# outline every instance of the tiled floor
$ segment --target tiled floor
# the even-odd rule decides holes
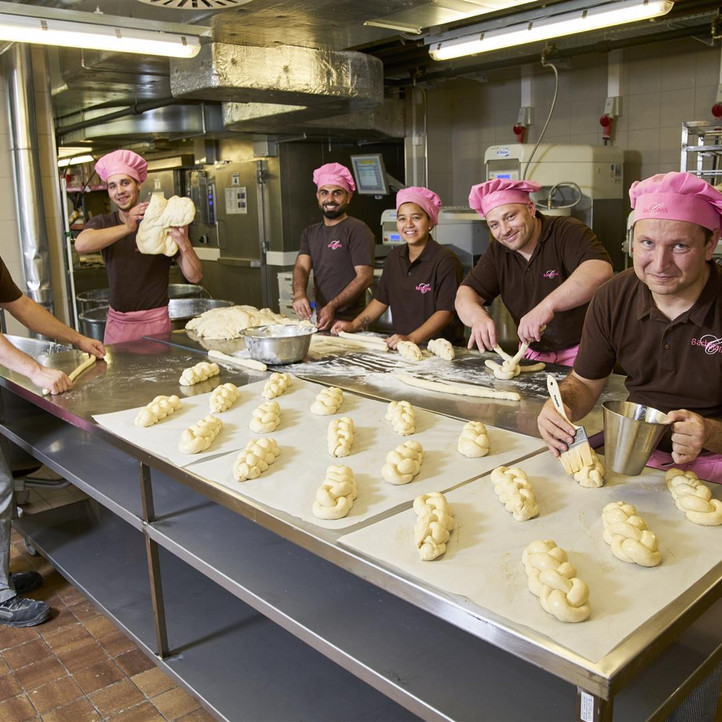
[[[182,720],[186,722],[211,722],[213,718],[198,702],[170,679],[128,638],[92,605],[87,598],[68,583],[40,556],[30,556],[19,534],[13,534],[11,571],[38,570],[44,577],[43,587],[29,596],[48,602],[54,610],[50,620],[36,627],[23,629],[0,627],[0,721],[42,720],[46,722],[82,722],[100,720],[131,722],[161,722],[165,720]],[[57,491],[31,490],[30,503],[23,505],[24,513],[31,513],[76,500],[81,492],[69,487]]]

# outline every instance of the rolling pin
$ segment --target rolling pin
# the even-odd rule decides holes
[[[95,364],[96,360],[96,356],[90,355],[88,359],[85,360],[72,371],[67,375],[71,382],[75,380],[80,374],[88,368]],[[49,389],[43,388],[41,393],[45,396],[51,393]]]
[[[229,355],[216,350],[209,350],[208,355],[209,357],[257,371],[266,371],[268,367],[264,363],[251,359],[244,359]]]

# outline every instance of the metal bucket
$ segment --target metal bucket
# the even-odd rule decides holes
[[[85,335],[98,340],[103,340],[109,305],[94,307],[79,315],[80,328],[80,332]]]
[[[177,283],[168,285],[168,293],[169,299],[203,298],[210,299],[211,295],[209,291],[202,286],[195,284],[185,284]]]
[[[289,324],[287,325],[266,325],[247,328],[241,332],[245,338],[246,346],[252,359],[269,364],[284,364],[297,362],[303,360],[308,352],[312,335],[318,330],[314,327]]]
[[[171,324],[174,330],[180,329],[184,328],[187,321],[213,308],[234,306],[233,302],[219,299],[199,298],[171,298],[169,302],[169,315],[171,320]]]
[[[86,291],[76,294],[76,302],[79,315],[84,314],[92,309],[102,306],[109,306],[109,288],[101,288]]]

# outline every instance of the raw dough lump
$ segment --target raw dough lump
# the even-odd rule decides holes
[[[424,458],[423,448],[418,441],[408,440],[386,455],[386,463],[383,467],[381,472],[384,479],[389,483],[396,485],[401,485],[409,483],[419,472]]]
[[[430,492],[432,493],[417,496],[414,501],[413,508],[418,517],[414,529],[414,540],[422,561],[430,561],[444,554],[451,532],[456,524],[451,510],[443,494],[439,492]]]
[[[395,432],[399,435],[404,436],[414,434],[416,429],[415,422],[415,413],[413,407],[409,402],[404,400],[399,402],[395,401],[391,401],[388,406],[385,416],[386,421],[390,421]]]
[[[494,469],[491,473],[491,480],[494,485],[494,491],[499,499],[505,506],[506,510],[512,513],[515,520],[520,521],[525,521],[537,516],[539,512],[532,486],[523,470],[516,468],[508,468],[503,465]]]
[[[353,507],[354,501],[358,497],[358,492],[352,469],[346,466],[334,465],[327,468],[325,478],[321,485],[316,492],[316,496],[312,509],[314,516],[323,519],[339,519],[345,517]]]
[[[210,414],[189,428],[183,431],[181,437],[179,445],[179,452],[187,454],[194,454],[199,453],[208,449],[223,427],[223,422]]]
[[[292,376],[286,373],[273,372],[264,386],[262,394],[263,398],[270,400],[281,395],[286,392],[288,388],[292,385]]]
[[[190,320],[185,326],[186,330],[195,333],[198,337],[217,340],[222,339],[229,340],[241,337],[241,332],[249,327],[262,325],[281,324],[312,325],[307,321],[301,321],[277,314],[268,308],[260,309],[247,305],[234,306],[210,309],[199,316]]]
[[[408,361],[415,362],[422,361],[423,355],[420,349],[415,343],[408,341],[400,341],[397,345],[397,350],[402,358]]]
[[[592,461],[592,465],[583,467],[578,471],[573,474],[573,478],[578,482],[580,486],[588,488],[598,488],[604,485],[604,481],[605,467],[593,449],[591,449]]]
[[[353,420],[348,417],[341,417],[330,422],[327,434],[327,438],[329,454],[334,457],[345,457],[349,455],[354,442],[355,428]]]
[[[178,383],[183,386],[190,386],[206,380],[219,374],[219,366],[213,362],[202,361],[195,365],[184,370],[181,375]]]
[[[587,585],[576,576],[576,569],[567,559],[567,553],[552,540],[538,540],[529,544],[523,551],[522,560],[527,574],[529,590],[539,598],[542,608],[547,612],[563,622],[575,623],[583,621],[589,617],[591,610],[588,602],[589,592]]]
[[[482,386],[467,384],[457,384],[431,381],[427,379],[401,373],[395,373],[394,377],[406,385],[440,392],[455,395],[459,395],[515,401],[520,401],[521,397],[519,393],[515,392],[499,391]]]
[[[233,471],[234,478],[238,481],[244,481],[257,478],[273,464],[279,455],[280,450],[275,439],[268,437],[264,438],[251,439],[234,462]]]
[[[700,525],[713,526],[722,524],[722,502],[712,498],[710,488],[700,481],[697,475],[691,471],[682,472],[681,470],[672,468],[666,472],[665,479],[667,486],[673,497],[677,508],[685,513],[687,520]]]
[[[489,450],[489,444],[488,433],[486,427],[482,422],[474,421],[470,421],[465,424],[459,437],[457,444],[458,451],[464,456],[468,458],[479,458],[488,454]]]
[[[343,401],[343,392],[340,388],[334,387],[327,387],[319,392],[310,408],[311,412],[318,415],[332,415],[336,413],[340,407]]]
[[[252,418],[249,425],[251,430],[257,433],[267,433],[273,431],[280,425],[281,417],[281,410],[279,405],[276,401],[270,400],[263,403],[253,411]]]
[[[219,413],[230,409],[240,397],[240,391],[237,386],[229,382],[216,387],[211,394],[210,399],[210,409],[212,413]]]
[[[136,426],[143,427],[147,427],[152,426],[173,413],[178,409],[182,407],[182,403],[177,395],[168,396],[159,395],[146,405],[138,414],[134,422]]]
[[[648,567],[657,566],[661,560],[656,535],[647,529],[645,521],[638,515],[635,507],[622,501],[606,504],[603,510],[602,519],[604,527],[603,538],[605,542],[611,546],[611,550],[615,557],[622,561]]]
[[[436,356],[445,360],[450,361],[455,358],[455,351],[453,345],[446,339],[441,338],[430,340],[427,345],[427,349]]]
[[[194,219],[196,210],[192,200],[187,197],[172,196],[167,201],[161,193],[153,193],[141,223],[139,224],[136,236],[136,244],[141,253],[155,255],[162,254],[172,257],[178,252],[178,248],[170,233],[170,228],[185,226],[191,223]]]

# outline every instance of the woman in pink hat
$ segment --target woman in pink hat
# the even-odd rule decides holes
[[[341,331],[355,332],[378,320],[390,306],[394,334],[385,340],[389,348],[395,349],[400,341],[407,340],[419,344],[440,336],[456,344],[463,339],[463,329],[454,309],[454,299],[462,274],[461,264],[453,252],[432,239],[430,232],[437,223],[441,202],[437,194],[424,187],[411,187],[399,191],[396,198],[397,228],[406,244],[395,248],[388,254],[375,297],[353,321],[339,321],[332,328],[332,333],[337,334]]]

